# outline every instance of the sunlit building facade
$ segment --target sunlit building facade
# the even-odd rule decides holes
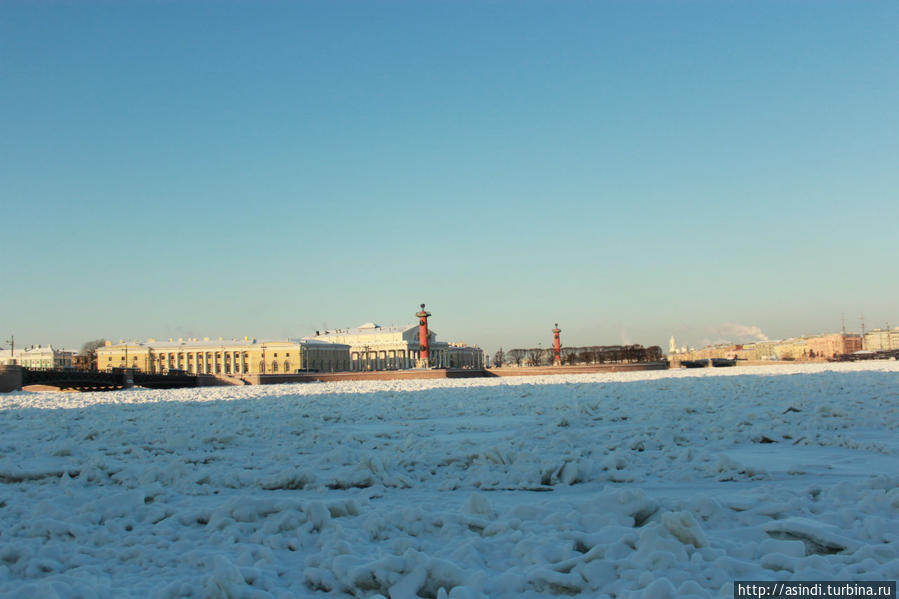
[[[343,344],[308,340],[258,340],[254,339],[234,340],[191,339],[154,340],[111,343],[97,349],[97,365],[99,370],[109,370],[122,367],[132,368],[144,372],[165,374],[174,370],[197,374],[232,375],[253,374],[288,374],[306,371],[323,372],[345,371],[349,369],[349,347]]]
[[[413,369],[421,356],[421,348],[419,344],[419,325],[383,326],[373,323],[367,323],[354,328],[317,331],[316,335],[305,338],[305,340],[344,344],[349,346],[351,370],[356,371]],[[430,329],[428,337],[429,341],[431,366],[439,368],[483,368],[485,359],[483,350],[475,346],[469,346],[463,343],[450,343],[437,341],[435,332]]]
[[[13,354],[13,349],[0,349],[0,365],[16,364],[27,368],[38,369],[59,369],[72,367],[74,352],[67,350],[55,348],[49,345],[45,346],[38,345],[15,350]]]
[[[873,329],[866,332],[864,336],[864,345],[863,349],[870,351],[882,351],[899,349],[899,327],[891,329],[886,328],[882,329]]]

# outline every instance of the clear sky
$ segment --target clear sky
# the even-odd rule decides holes
[[[899,2],[887,1],[344,2],[6,2],[0,4],[0,334],[21,344],[51,343],[75,348],[92,338],[303,336],[325,327],[411,323],[419,303],[426,302],[439,338],[478,344],[489,350],[551,343],[552,323],[559,322],[565,345],[634,343],[666,345],[671,333],[684,343],[751,339],[753,330],[772,338],[839,330],[843,312],[849,330],[899,324],[899,234]]]

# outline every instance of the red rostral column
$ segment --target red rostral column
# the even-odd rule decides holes
[[[555,323],[555,327],[552,331],[554,335],[554,365],[561,366],[560,339],[560,335],[561,329],[558,328],[558,323]]]
[[[421,312],[416,313],[416,315],[419,319],[419,333],[420,359],[427,364],[429,359],[429,336],[427,319],[431,314],[425,310],[425,304],[421,303]]]

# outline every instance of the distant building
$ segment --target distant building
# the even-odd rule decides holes
[[[832,358],[838,355],[853,353],[862,349],[862,341],[861,336],[857,334],[835,333],[835,334],[812,336],[807,339],[807,345],[809,352],[808,358],[827,359]]]
[[[73,356],[72,366],[77,370],[92,370],[94,366],[91,356],[83,353],[75,353]]]
[[[861,338],[859,334],[834,333],[830,334],[793,338],[778,342],[775,347],[775,352],[778,359],[785,360],[812,360],[816,359],[825,360],[841,354],[848,354],[861,350]]]
[[[735,358],[743,360],[825,360],[841,354],[849,354],[861,349],[861,338],[859,334],[835,333],[829,334],[791,338],[777,341],[764,341],[742,344],[721,344],[709,346],[683,354],[682,358],[691,359],[724,358]]]
[[[45,346],[38,345],[15,350],[14,356],[10,349],[0,350],[0,364],[6,365],[14,363],[24,367],[38,369],[56,369],[73,367],[74,352],[67,350],[55,348],[49,345]]]
[[[728,358],[734,358],[738,350],[742,346],[731,344],[717,344],[715,345],[707,346],[698,350],[692,350],[686,358],[691,359]]]
[[[353,328],[317,331],[315,335],[303,339],[332,343],[341,343],[349,346],[351,369],[355,371],[380,370],[393,370],[414,368],[420,357],[419,332],[419,325],[383,326],[370,322]],[[451,343],[436,341],[436,333],[429,329],[430,360],[435,367],[456,368],[482,368],[485,363],[484,351],[475,346],[468,346],[462,343]]]
[[[879,351],[899,349],[899,327],[891,329],[886,328],[882,329],[873,329],[865,333],[863,343],[863,349],[870,351]]]
[[[126,367],[152,373],[166,373],[173,370],[181,370],[191,373],[232,375],[294,373],[302,371],[332,372],[349,370],[349,346],[337,343],[328,343],[312,340],[258,340],[254,339],[234,340],[213,340],[206,339],[170,339],[161,343],[152,338],[144,342],[121,342],[115,345],[108,341],[106,346],[97,349],[97,366],[99,370],[110,370],[117,367]]]
[[[777,360],[776,348],[778,341],[758,341],[752,344],[755,355],[753,359],[760,360]]]

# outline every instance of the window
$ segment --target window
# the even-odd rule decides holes
[[[278,372],[278,365],[277,361],[273,361],[272,364],[272,372]]]

